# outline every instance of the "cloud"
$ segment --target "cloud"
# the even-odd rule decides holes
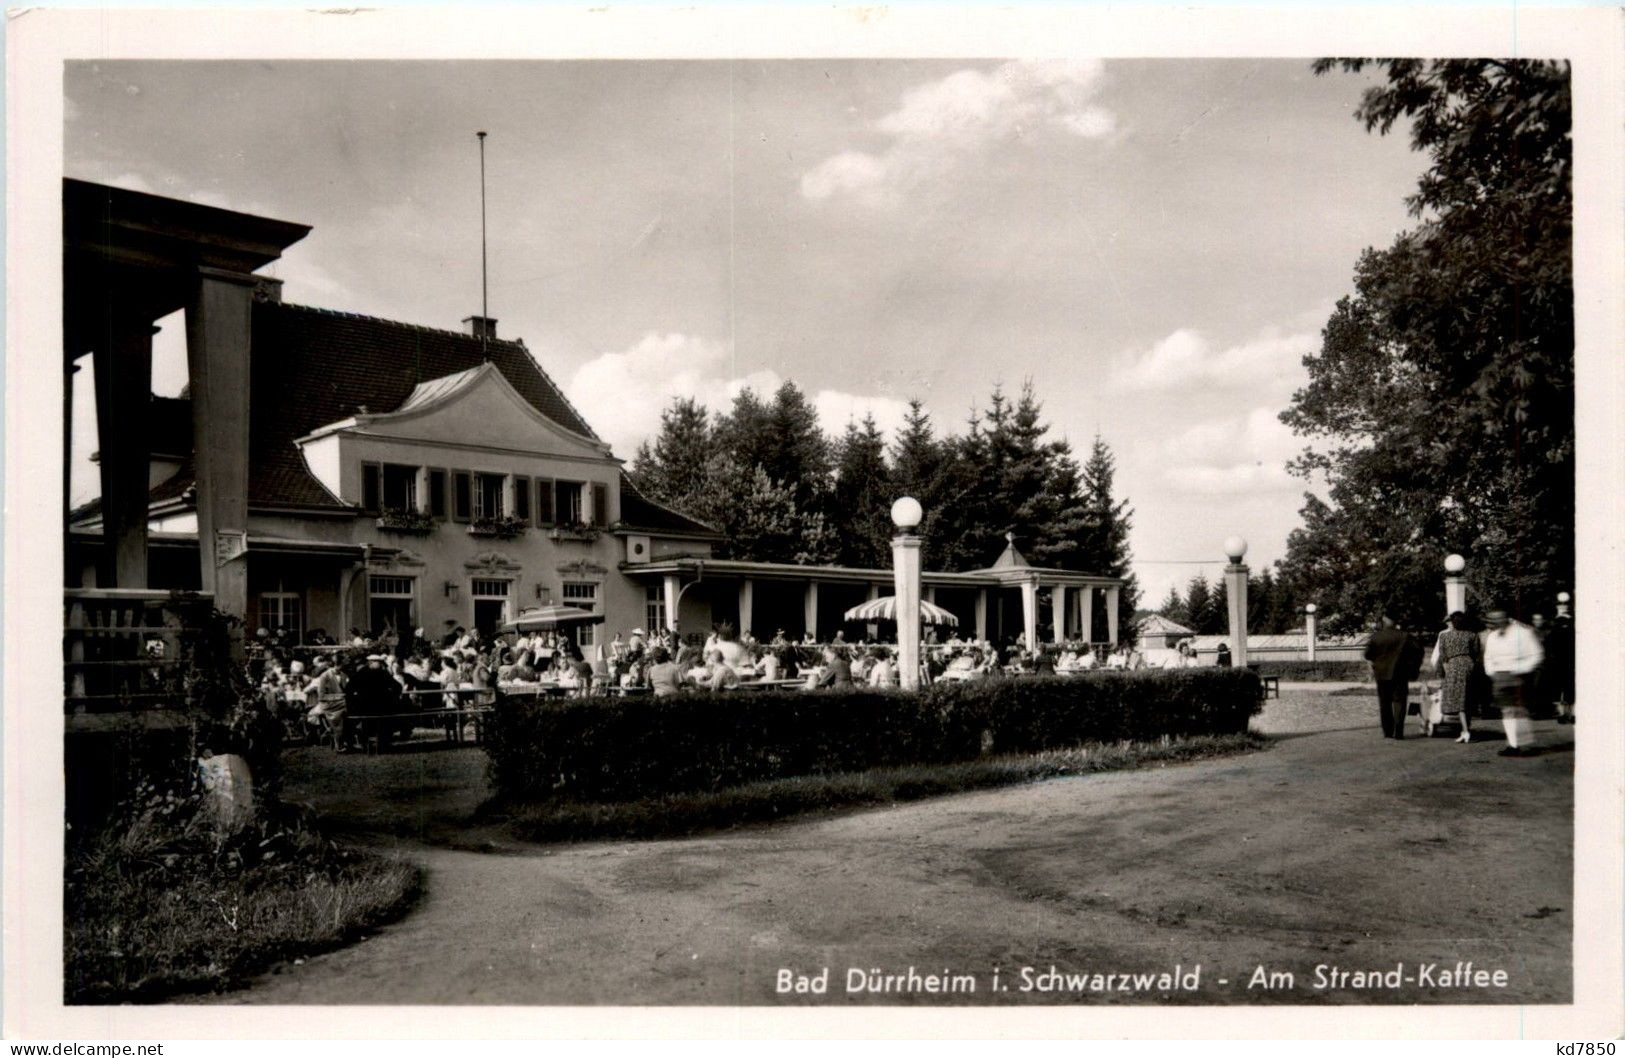
[[[1302,443],[1278,417],[1277,409],[1261,407],[1242,417],[1198,423],[1161,443],[1159,455],[1165,481],[1179,491],[1209,495],[1227,495],[1266,491],[1287,491],[1301,489],[1304,483],[1287,472],[1284,464],[1299,452]]]
[[[1296,379],[1303,356],[1319,348],[1319,334],[1309,332],[1286,334],[1270,327],[1251,340],[1217,349],[1200,333],[1191,329],[1178,329],[1145,350],[1124,352],[1118,359],[1107,387],[1118,392],[1141,392],[1171,389],[1199,382],[1248,386],[1263,381]]]
[[[726,412],[739,392],[748,388],[768,399],[784,379],[770,368],[735,375],[731,353],[726,343],[683,334],[650,332],[625,351],[602,354],[578,367],[565,386],[567,394],[598,434],[606,439],[618,456],[630,460],[640,442],[653,439],[660,430],[661,413],[676,397],[692,398],[715,413]],[[887,436],[902,423],[908,404],[893,398],[822,389],[808,395],[825,433],[839,438],[848,422],[872,413]]]
[[[902,426],[909,408],[906,401],[888,397],[859,395],[833,390],[820,390],[812,396],[811,401],[818,415],[822,428],[834,439],[843,435],[848,422],[861,423],[865,415],[872,415],[878,427],[890,441]]]
[[[890,141],[878,154],[849,149],[829,157],[803,175],[800,186],[803,196],[817,202],[845,195],[872,207],[892,202],[902,192],[936,179],[958,162],[1046,128],[1087,139],[1105,139],[1117,129],[1113,113],[1091,102],[1104,80],[1102,64],[1096,60],[1073,61],[1009,61],[991,71],[963,70],[906,92],[897,109],[878,120],[873,127]]]

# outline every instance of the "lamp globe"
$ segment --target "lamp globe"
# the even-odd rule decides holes
[[[898,499],[892,504],[890,514],[895,525],[901,530],[910,530],[918,526],[923,517],[923,510],[921,504],[914,498],[906,496]]]

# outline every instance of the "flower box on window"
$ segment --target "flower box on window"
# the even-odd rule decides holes
[[[500,516],[475,518],[470,524],[468,531],[470,535],[508,539],[516,537],[524,533],[528,523],[516,517]]]
[[[436,521],[429,513],[410,509],[385,509],[376,520],[376,524],[379,529],[392,532],[422,535],[432,532],[436,525]]]
[[[561,523],[550,530],[550,538],[556,541],[594,541],[599,537],[601,530],[592,524],[584,522]]]

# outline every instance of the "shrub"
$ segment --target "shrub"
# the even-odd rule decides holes
[[[1317,682],[1338,682],[1371,681],[1371,663],[1364,661],[1340,661],[1266,661],[1250,663],[1249,667],[1262,676],[1274,676],[1286,681]]]
[[[1031,753],[1098,742],[1241,733],[1259,706],[1257,676],[1245,670],[1196,669],[1175,671],[1106,672],[1077,677],[1025,677],[938,685],[918,693],[861,688],[850,691],[700,692],[662,698],[504,699],[498,704],[486,740],[493,786],[500,800],[518,802],[560,798],[606,801],[719,789],[784,777],[969,760],[992,754]]]

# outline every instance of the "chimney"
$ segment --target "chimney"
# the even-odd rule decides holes
[[[478,315],[474,315],[464,318],[462,322],[467,326],[468,333],[471,337],[488,339],[493,341],[497,339],[497,319]]]

